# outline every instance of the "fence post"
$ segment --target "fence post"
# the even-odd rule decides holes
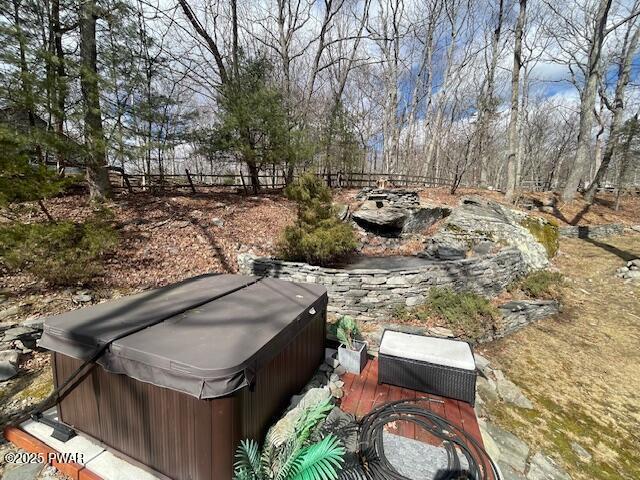
[[[191,178],[190,174],[188,169],[185,169],[186,175],[191,189],[194,194],[196,193],[196,190]]]
[[[126,185],[129,193],[132,193],[132,188],[128,177],[126,173],[123,168],[122,173],[122,174],[124,182]]]

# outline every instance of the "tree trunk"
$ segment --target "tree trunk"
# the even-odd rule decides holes
[[[64,141],[64,125],[66,114],[66,100],[68,88],[67,85],[67,78],[64,60],[64,54],[62,38],[63,33],[60,21],[60,0],[52,0],[51,17],[52,27],[54,39],[54,51],[56,70],[55,87],[56,105],[54,111],[54,116],[55,130],[61,143]],[[57,147],[57,165],[58,173],[63,175],[66,161],[64,148]]]
[[[514,198],[515,191],[517,187],[517,161],[519,141],[518,131],[520,72],[522,65],[522,60],[521,56],[523,32],[526,15],[526,8],[527,0],[519,0],[520,7],[515,32],[515,40],[511,89],[512,87],[510,120],[508,130],[508,142],[507,175],[507,184],[506,195],[507,201],[512,202]]]
[[[257,164],[254,160],[246,160],[247,165],[251,182],[251,187],[254,194],[258,194],[260,187],[259,172]]]
[[[111,197],[111,191],[107,167],[106,152],[106,144],[104,135],[101,115],[99,83],[97,68],[96,25],[96,7],[95,0],[86,0],[80,3],[79,21],[80,33],[80,51],[81,63],[80,74],[81,88],[84,105],[85,135],[85,140],[87,148],[86,163],[86,178],[89,186],[90,196],[93,201]]]
[[[489,122],[494,115],[496,106],[493,98],[495,90],[495,74],[498,62],[499,48],[504,16],[504,0],[499,0],[498,16],[492,39],[491,48],[491,61],[488,67],[486,83],[486,88],[482,95],[482,103],[478,121],[478,130],[479,128],[477,155],[479,160],[480,178],[480,183],[481,187],[486,187],[488,183],[488,174],[486,148],[489,136]]]
[[[618,142],[619,133],[623,123],[625,103],[625,90],[629,82],[632,64],[640,37],[640,28],[637,27],[632,37],[627,41],[630,32],[628,30],[625,42],[624,57],[618,68],[618,77],[616,85],[612,115],[609,131],[609,136],[600,165],[593,180],[585,193],[585,198],[587,202],[591,204],[594,199],[596,191],[605,175],[615,152]]]
[[[615,206],[615,210],[618,211],[619,209],[621,193],[624,182],[630,163],[630,158],[631,144],[638,130],[638,114],[636,114],[629,121],[629,125],[625,142],[622,147],[622,154],[621,165],[617,185],[617,190]]]
[[[612,0],[600,0],[595,20],[595,27],[589,50],[588,63],[586,71],[586,82],[581,97],[579,130],[574,163],[562,193],[562,201],[571,201],[575,196],[581,180],[585,173],[591,148],[591,138],[593,123],[593,112],[595,104],[598,80],[600,73],[600,62],[604,38],[606,34],[605,29]]]
[[[28,118],[31,140],[34,141],[36,157],[39,163],[43,162],[42,148],[38,140],[35,119],[33,90],[30,79],[30,75],[26,58],[26,40],[25,35],[22,29],[22,20],[20,16],[20,11],[22,7],[20,0],[13,0],[15,29],[19,47],[20,78],[23,97],[20,104],[25,108]]]

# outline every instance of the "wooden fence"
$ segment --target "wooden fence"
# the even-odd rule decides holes
[[[186,169],[184,174],[145,175],[139,174],[129,174],[117,167],[110,167],[110,175],[112,186],[117,190],[125,190],[131,193],[146,191],[154,192],[165,191],[184,191],[194,193],[211,189],[244,189],[251,192],[250,178],[242,173],[236,174],[213,174],[193,173]],[[316,174],[332,187],[352,188],[375,187],[381,179],[388,187],[451,187],[453,183],[452,179],[402,174],[392,174],[373,172],[339,172],[331,174]],[[286,186],[284,175],[268,174],[264,173],[259,175],[261,190],[279,190]],[[543,191],[549,186],[541,182],[525,181],[521,187],[526,191]],[[625,187],[624,194],[640,195],[640,186]],[[600,192],[617,193],[617,187],[605,186],[598,189]],[[463,182],[460,186],[466,187],[470,186]],[[294,176],[298,176],[305,172],[297,172]]]
[[[233,189],[242,188],[251,190],[250,178],[242,173],[236,174],[210,174],[196,173],[185,170],[184,174],[147,175],[135,174],[129,174],[116,167],[112,167],[110,175],[112,185],[115,189],[126,190],[132,193],[140,191],[161,191],[186,190],[195,193],[200,190],[227,188]],[[331,187],[354,188],[375,187],[379,180],[384,180],[387,185],[395,187],[450,187],[453,180],[415,175],[393,174],[370,172],[340,172],[332,174],[317,174]],[[281,189],[286,186],[284,177],[280,175],[266,174],[260,174],[259,178],[261,189]],[[304,172],[298,172],[296,177]]]

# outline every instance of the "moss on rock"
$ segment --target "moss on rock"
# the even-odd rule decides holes
[[[555,222],[549,221],[533,216],[527,216],[519,223],[528,230],[537,241],[543,245],[547,253],[548,258],[553,258],[557,253],[559,246],[559,230],[558,226]]]

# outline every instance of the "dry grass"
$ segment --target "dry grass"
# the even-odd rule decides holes
[[[490,412],[498,422],[527,441],[536,448],[544,450],[560,460],[576,480],[640,478],[640,374],[640,285],[626,283],[614,276],[615,270],[631,257],[640,257],[640,236],[625,236],[601,242],[574,239],[562,241],[560,253],[554,263],[567,279],[562,292],[565,304],[564,312],[556,318],[541,322],[488,347],[485,354],[517,383],[536,404],[533,412],[503,405],[489,405]],[[577,442],[593,454],[593,461],[583,464],[571,448],[571,442]]]

